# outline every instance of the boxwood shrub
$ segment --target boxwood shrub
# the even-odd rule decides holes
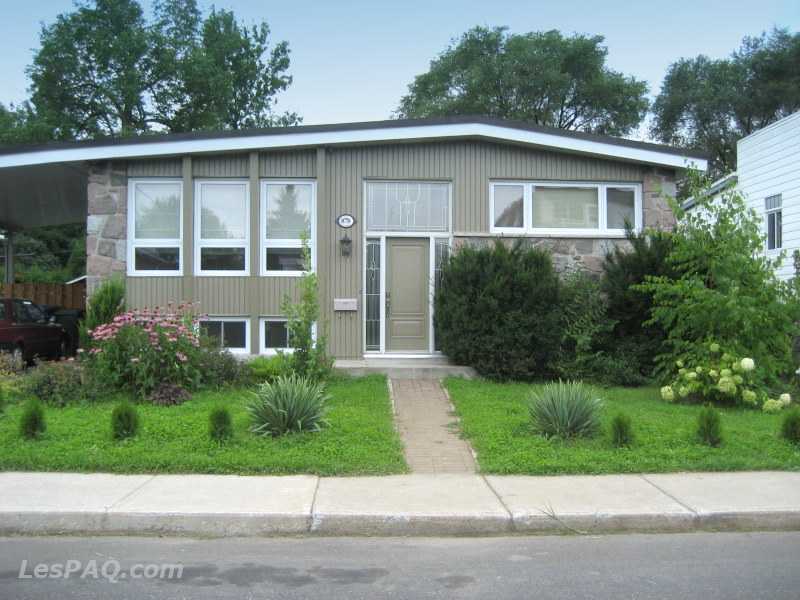
[[[443,266],[435,299],[436,337],[440,349],[456,363],[474,367],[482,376],[493,379],[530,380],[547,376],[551,373],[550,362],[557,354],[562,334],[562,325],[560,301],[561,285],[550,255],[547,251],[526,246],[519,241],[510,247],[498,240],[490,247],[461,246]]]

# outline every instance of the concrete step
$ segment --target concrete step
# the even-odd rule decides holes
[[[478,376],[472,367],[454,365],[446,357],[394,358],[388,356],[351,360],[335,360],[334,368],[353,376],[363,376],[371,374],[384,374],[391,378],[402,379],[440,379],[450,376],[459,376],[467,378],[472,378]]]

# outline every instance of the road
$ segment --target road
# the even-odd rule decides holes
[[[0,599],[22,599],[219,599],[228,598],[279,599],[322,598],[326,599],[429,598],[630,599],[775,600],[800,598],[800,532],[796,533],[714,533],[600,536],[473,538],[321,538],[200,540],[173,538],[0,538]],[[148,566],[182,564],[180,576],[166,568]],[[73,570],[66,579],[58,570]]]

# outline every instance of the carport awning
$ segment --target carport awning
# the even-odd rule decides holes
[[[0,229],[18,231],[34,227],[85,222],[87,213],[87,169],[84,163],[49,163],[36,165],[8,167],[0,169]]]

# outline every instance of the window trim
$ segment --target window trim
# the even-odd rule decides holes
[[[133,277],[169,277],[182,276],[184,267],[183,254],[183,180],[179,178],[139,177],[127,179],[127,260],[126,275]],[[147,239],[137,240],[135,236],[135,221],[136,217],[135,204],[136,185],[146,183],[157,183],[178,184],[179,190],[179,238],[173,239]],[[178,249],[179,270],[135,270],[135,254],[137,248],[174,248]]]
[[[225,179],[203,178],[194,181],[194,270],[196,276],[233,277],[249,276],[250,272],[250,182],[246,179]],[[202,187],[207,184],[218,185],[245,186],[245,238],[235,239],[218,239],[202,240],[201,235],[201,226],[202,202],[201,191]],[[203,248],[244,248],[244,269],[235,271],[223,270],[202,270],[201,253]]]
[[[222,316],[208,315],[199,321],[198,328],[204,322],[230,322],[245,323],[245,346],[243,349],[237,348],[230,348],[223,346],[220,347],[232,354],[243,355],[251,353],[250,344],[251,346],[251,319],[246,316]],[[224,343],[224,331],[223,334],[223,340],[220,341]]]
[[[631,189],[634,193],[634,231],[641,231],[643,227],[642,188],[641,183],[631,182],[593,182],[512,180],[490,180],[489,185],[489,233],[529,236],[609,238],[621,238],[625,236],[625,229],[607,228],[607,192],[609,188]],[[594,188],[598,190],[598,228],[546,228],[533,226],[533,205],[536,187],[565,187]],[[524,219],[522,227],[495,227],[495,203],[494,196],[495,186],[523,185],[524,193]]]
[[[311,186],[310,221],[310,234],[308,242],[311,256],[311,272],[316,272],[317,268],[316,252],[317,242],[317,180],[304,178],[282,179],[267,179],[260,179],[259,210],[259,261],[260,265],[259,274],[263,277],[301,277],[306,271],[298,270],[288,271],[268,270],[266,256],[268,248],[302,248],[302,241],[291,239],[267,239],[267,188],[271,185],[292,185],[305,184]]]
[[[268,322],[282,322],[287,324],[287,344],[288,342],[288,317],[270,316],[268,317],[259,317],[259,353],[262,355],[274,356],[280,353],[292,353],[295,349],[291,347],[283,348],[266,348],[266,341],[265,324]]]
[[[765,238],[765,250],[769,253],[779,253],[783,251],[783,247],[782,198],[782,194],[778,193],[765,197],[765,211],[764,216]],[[769,246],[769,220],[772,215],[776,222],[775,230],[777,234],[776,236],[778,244],[771,248]],[[778,197],[779,205],[769,209],[766,209],[767,201]],[[780,221],[780,227],[777,226]]]

